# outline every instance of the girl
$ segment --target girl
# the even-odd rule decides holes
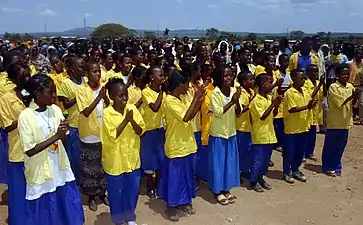
[[[249,112],[249,107],[251,102],[255,95],[253,90],[254,84],[254,76],[249,71],[245,71],[238,74],[238,78],[237,79],[239,84],[241,84],[241,96],[239,100],[239,104],[241,105],[242,111],[241,115],[237,119],[236,126],[237,124],[237,135],[239,155],[239,163],[240,167],[241,177],[248,178],[250,174],[250,170],[252,161],[252,157],[251,144],[252,146],[251,133],[252,127]]]
[[[106,84],[109,78],[110,78],[110,74],[112,74],[112,71],[114,64],[112,57],[112,53],[108,52],[107,52],[102,55],[101,78],[100,82]]]
[[[100,137],[100,126],[102,119],[104,105],[108,106],[109,101],[106,95],[106,88],[101,86],[100,80],[101,74],[101,70],[99,64],[95,62],[86,65],[86,71],[88,82],[78,88],[76,92],[76,98],[78,109],[80,113],[79,118],[79,133],[81,142],[80,145],[80,158],[81,162],[80,171],[80,192],[90,197],[89,198],[88,203],[91,211],[97,211],[96,196],[98,196],[107,206],[109,204],[105,194],[106,190],[106,178],[101,165],[101,157],[102,147]]]
[[[138,199],[140,184],[140,137],[146,128],[141,115],[134,105],[127,104],[128,98],[127,88],[121,78],[111,78],[106,86],[111,99],[115,104],[106,108],[103,113],[101,128],[102,156],[102,163],[105,173],[106,171],[107,188],[110,204],[111,216],[112,220],[116,225],[120,225],[122,222],[126,222],[130,225],[135,225],[136,216],[135,211]]]
[[[29,71],[20,64],[16,63],[11,65],[7,68],[8,79],[16,85],[14,89],[4,94],[0,100],[0,118],[3,123],[4,128],[7,133],[8,137],[6,145],[8,148],[9,155],[7,164],[8,168],[8,184],[9,198],[8,219],[10,225],[20,225],[25,224],[26,220],[25,198],[26,188],[24,173],[24,156],[21,150],[20,141],[17,128],[18,124],[18,118],[20,114],[26,107],[26,98],[22,96],[22,91],[27,80],[30,76]]]
[[[165,132],[162,121],[164,115],[161,106],[165,95],[164,91],[161,87],[165,80],[163,71],[158,67],[152,67],[147,70],[147,76],[151,82],[149,87],[145,88],[142,92],[142,101],[141,112],[146,125],[146,129],[145,133],[141,138],[141,167],[147,175],[147,195],[151,198],[156,198],[156,186],[155,171],[160,170],[165,156],[164,154]]]
[[[234,203],[237,198],[229,191],[234,187],[240,186],[239,165],[238,150],[236,132],[236,115],[241,114],[241,109],[240,104],[237,104],[241,94],[241,88],[233,89],[233,74],[231,70],[228,66],[222,66],[221,69],[214,72],[214,78],[215,88],[211,95],[211,111],[213,112],[211,123],[209,143],[209,172],[210,172],[208,181],[209,187],[221,205],[226,205]]]
[[[195,164],[195,155],[197,147],[193,133],[190,126],[190,122],[198,112],[203,98],[204,87],[196,91],[193,99],[189,107],[181,101],[181,95],[186,95],[188,88],[188,79],[178,72],[174,72],[171,77],[168,88],[170,92],[166,97],[164,101],[164,106],[166,125],[166,131],[165,152],[166,156],[164,161],[157,195],[167,203],[166,213],[170,221],[178,221],[177,209],[183,210],[185,213],[190,215],[195,214],[192,204],[192,199],[196,196],[194,164]]]
[[[344,64],[337,66],[336,71],[338,76],[338,80],[330,86],[328,93],[328,104],[329,108],[327,116],[327,127],[324,144],[322,155],[322,164],[323,172],[330,176],[341,175],[342,171],[341,159],[348,141],[348,130],[353,126],[352,111],[352,105],[354,105],[360,94],[360,89],[355,90],[352,84],[348,83],[349,75],[349,70],[348,65]]]
[[[84,75],[84,62],[81,58],[73,57],[69,59],[69,66],[67,70],[69,77],[62,82],[60,91],[58,94],[58,99],[62,102],[64,107],[68,112],[69,114],[67,118],[69,122],[69,132],[67,140],[67,146],[66,150],[71,163],[72,169],[76,177],[78,183],[79,179],[80,143],[78,127],[78,122],[79,112],[76,99],[76,92],[78,87],[84,83],[83,77]]]
[[[252,130],[251,134],[252,138],[252,149],[253,159],[250,174],[250,178],[251,188],[257,192],[263,192],[263,188],[268,190],[272,188],[262,177],[268,172],[268,166],[272,152],[273,144],[277,142],[273,125],[273,118],[277,115],[278,107],[281,102],[281,96],[277,96],[272,102],[270,94],[271,93],[273,85],[272,86],[273,78],[266,74],[260,74],[256,79],[256,84],[258,87],[258,93],[250,104],[250,113],[252,125]]]
[[[60,60],[59,60],[57,56],[52,56],[50,59],[50,60],[52,67],[53,68],[51,73],[49,74],[48,74],[52,79],[56,86],[56,90],[58,94],[60,90],[62,82],[67,78],[68,78],[68,74],[67,73],[64,69],[63,62]],[[62,102],[59,101],[58,96],[56,99],[56,103],[55,103],[62,111],[64,115],[69,113],[65,110],[63,105]]]
[[[142,91],[146,86],[149,80],[146,75],[146,71],[147,71],[144,67],[138,66],[136,66],[132,71],[132,77],[134,81],[134,85],[128,88],[129,100],[128,104],[134,104],[138,109],[142,104]]]
[[[84,216],[82,204],[76,182],[70,166],[64,146],[68,129],[68,121],[64,119],[63,115],[60,109],[54,104],[56,95],[56,89],[53,80],[45,75],[35,75],[26,83],[26,90],[34,100],[19,116],[18,129],[22,148],[25,153],[26,195],[26,224],[29,225],[48,224],[61,225],[82,225],[84,222]]]

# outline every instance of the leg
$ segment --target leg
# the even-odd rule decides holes
[[[295,139],[296,139],[294,134],[285,134],[285,148],[283,154],[283,171],[284,175],[288,175],[291,174],[292,170],[292,163],[294,158],[295,146]]]
[[[314,152],[316,141],[316,127],[314,124],[310,129],[307,136],[308,136],[306,142],[305,158],[312,159],[314,156]]]
[[[305,146],[308,135],[308,131],[304,133],[296,134],[295,142],[294,155],[292,163],[292,172],[296,172],[300,170],[299,169],[302,163],[304,157],[305,151]]]
[[[237,135],[238,140],[239,158],[239,163],[241,174],[242,176],[247,177],[249,176],[250,169],[251,169],[252,158],[252,154],[251,147],[252,143],[251,137],[251,133],[247,132],[238,132]]]
[[[335,157],[337,151],[336,147],[336,143],[339,138],[335,133],[335,130],[331,129],[327,129],[326,131],[323,149],[322,154],[322,168],[323,172],[330,172],[335,171],[336,168],[334,164],[334,155]]]
[[[284,132],[284,125],[283,118],[277,118],[273,120],[275,133],[276,133],[277,141],[278,141],[275,146],[278,150],[282,150],[283,146]]]
[[[339,144],[339,152],[336,157],[335,164],[336,164],[335,169],[335,171],[339,176],[342,172],[342,168],[341,159],[343,155],[345,148],[347,144],[348,138],[348,130],[342,129],[343,130],[339,130],[340,135],[338,136],[340,137]]]
[[[358,103],[358,107],[359,109],[358,108],[359,118],[362,125],[363,119],[363,93],[361,93],[359,97]],[[362,90],[363,90],[363,87],[358,87]]]
[[[10,225],[21,225],[26,224],[27,217],[25,204],[26,204],[25,196],[26,194],[26,183],[24,173],[24,163],[18,162],[8,162],[8,221]]]
[[[75,176],[77,183],[79,183],[80,175],[79,176],[80,171],[79,167],[80,163],[80,141],[78,129],[76,128],[69,127],[69,130],[70,132],[67,139],[67,144],[68,156],[70,159],[71,166]]]

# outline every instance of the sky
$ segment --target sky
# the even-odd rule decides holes
[[[129,28],[136,29],[157,29],[164,30],[166,27],[170,29],[207,29],[212,27],[225,31],[256,32],[264,32],[273,33],[300,30],[311,33],[320,31],[343,32],[362,32],[361,26],[362,16],[363,0],[16,0],[0,0],[0,33],[9,32],[44,32],[47,23],[47,31],[63,31],[75,28],[83,27],[85,17],[87,26],[96,26],[106,23],[119,23]]]

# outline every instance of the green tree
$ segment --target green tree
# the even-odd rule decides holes
[[[317,34],[321,39],[325,39],[327,35],[327,33],[325,32],[317,32]]]
[[[326,42],[330,45],[331,45],[333,41],[332,38],[332,33],[329,31],[326,36]]]
[[[94,38],[98,39],[102,39],[109,36],[114,37],[120,37],[124,36],[129,35],[129,29],[120,24],[111,23],[109,24],[104,24],[99,26],[92,32],[91,36]]]
[[[302,31],[291,31],[290,34],[291,39],[300,40],[303,38],[304,34],[304,32]]]
[[[156,33],[152,31],[144,31],[144,37],[150,40],[156,39]]]
[[[167,28],[165,29],[163,34],[164,38],[168,38],[169,36],[169,32],[171,31]]]
[[[206,35],[209,39],[214,40],[216,40],[218,37],[220,33],[218,29],[212,28],[206,30]]]
[[[247,36],[247,40],[252,41],[256,41],[257,39],[257,34],[255,33],[249,33]]]
[[[230,32],[225,31],[221,31],[220,34],[221,37],[230,40],[228,41],[237,40],[237,35]]]

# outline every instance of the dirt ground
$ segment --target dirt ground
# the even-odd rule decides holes
[[[363,127],[355,127],[351,130],[348,145],[343,160],[343,176],[335,178],[328,177],[321,173],[320,162],[308,162],[302,166],[302,170],[309,179],[308,183],[302,183],[296,182],[293,186],[281,181],[282,159],[280,153],[274,151],[273,158],[276,167],[270,168],[267,180],[274,186],[272,190],[261,194],[248,190],[244,184],[232,190],[238,199],[234,205],[224,206],[216,204],[212,194],[208,191],[206,183],[202,185],[194,204],[197,211],[196,215],[189,217],[182,217],[177,224],[186,225],[206,224],[211,225],[298,225],[306,224],[325,225],[363,225],[363,156],[362,152],[363,140],[362,135]],[[165,205],[163,201],[159,200],[150,201],[144,194],[140,196],[136,214],[137,214],[137,224],[158,225],[172,224],[165,217],[164,209]],[[85,205],[86,225],[112,225],[108,207],[100,204],[98,212],[91,212]],[[5,225],[7,216],[7,194],[5,186],[0,186],[1,199],[0,204],[0,225]],[[318,134],[316,155],[320,156],[322,148],[324,136]]]

